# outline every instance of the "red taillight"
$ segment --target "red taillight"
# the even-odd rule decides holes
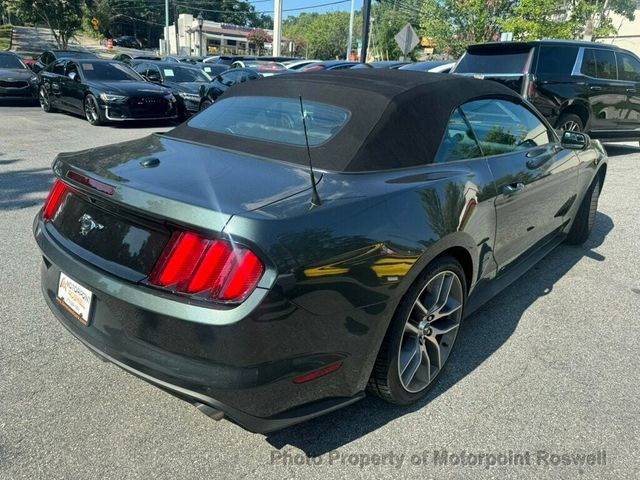
[[[56,180],[53,185],[47,198],[45,202],[43,213],[43,219],[48,220],[52,218],[57,211],[59,206],[68,190],[68,188],[61,180]]]
[[[243,300],[254,290],[264,271],[263,265],[254,253],[245,248],[234,245],[226,241],[209,239],[193,232],[175,232],[149,277],[149,282],[154,285],[171,289],[175,292],[189,294],[202,294],[211,299],[227,302],[238,302]]]

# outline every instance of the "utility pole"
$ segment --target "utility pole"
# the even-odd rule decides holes
[[[169,0],[165,0],[165,27],[169,27]]]
[[[272,41],[272,56],[281,56],[282,22],[282,0],[274,0],[274,33]]]
[[[366,63],[369,37],[370,25],[371,0],[364,0],[363,5],[363,23],[362,42],[362,46],[360,59],[360,63]]]
[[[351,58],[352,45],[353,35],[354,22],[355,10],[355,0],[351,0],[351,7],[349,27],[348,43],[347,50],[346,59],[348,62]]]

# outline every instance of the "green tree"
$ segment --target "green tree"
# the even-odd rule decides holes
[[[349,12],[330,12],[325,14],[311,13],[304,13],[296,17],[290,18],[284,22],[283,31],[285,38],[296,42],[297,52],[309,58],[326,59],[345,58],[348,40]],[[354,27],[354,45],[361,29],[361,20],[359,15]],[[301,45],[305,51],[301,53]]]
[[[398,59],[402,54],[400,49],[395,40],[395,35],[408,23],[415,27],[419,26],[421,0],[405,0],[399,3],[392,0],[382,0],[373,5],[372,16],[374,18],[373,27],[374,38],[373,47],[382,59]]]
[[[555,0],[520,0],[513,12],[512,16],[503,20],[502,25],[503,30],[513,32],[515,38],[521,40],[548,38],[573,39],[580,38],[586,33],[591,33],[595,36],[604,36],[617,33],[609,14],[616,13],[633,21],[636,4],[635,0],[574,0],[568,8],[566,3]]]
[[[501,25],[503,21],[509,18],[515,6],[515,2],[511,0],[424,0],[420,16],[421,33],[433,39],[438,51],[455,56],[461,55],[469,44],[486,42],[502,31]]]
[[[7,5],[19,18],[26,22],[35,23],[44,23],[51,31],[59,49],[66,49],[69,41],[74,34],[80,29],[82,21],[82,11],[85,0],[7,0]]]

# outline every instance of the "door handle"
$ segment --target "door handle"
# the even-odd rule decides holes
[[[627,91],[625,92],[630,93],[636,93],[636,89],[634,88],[629,88],[625,90]]]
[[[602,87],[598,86],[590,86],[590,90],[595,91],[601,91],[602,89]]]
[[[503,193],[506,195],[512,195],[521,191],[524,187],[524,183],[520,182],[510,184],[506,185],[503,189]]]

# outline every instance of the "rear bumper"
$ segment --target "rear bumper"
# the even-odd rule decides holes
[[[313,333],[316,324],[326,325],[327,317],[314,318],[275,293],[266,290],[256,291],[244,304],[233,309],[219,310],[180,302],[111,276],[87,264],[58,244],[38,217],[34,225],[35,238],[43,254],[41,272],[43,293],[49,307],[63,325],[87,347],[102,357],[144,380],[194,402],[203,403],[221,411],[228,417],[251,431],[269,432],[318,416],[362,399],[367,379],[362,373],[360,362],[342,349],[335,348],[335,343]],[[87,327],[80,323],[57,301],[57,286],[61,270],[90,290],[94,296],[91,317]],[[293,384],[294,377],[336,362],[343,361],[343,367],[334,373],[303,384]]]

